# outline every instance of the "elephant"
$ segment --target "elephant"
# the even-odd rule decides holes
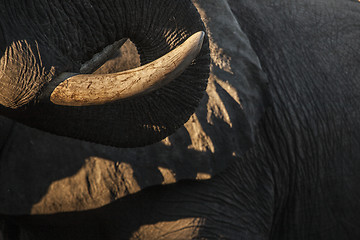
[[[359,239],[360,235],[360,120],[360,79],[359,34],[360,6],[358,1],[313,0],[263,1],[238,0],[146,1],[110,1],[106,4],[85,0],[66,3],[67,8],[61,8],[55,3],[55,10],[46,13],[45,9],[52,7],[40,0],[43,12],[30,12],[22,17],[31,25],[30,15],[38,25],[41,18],[71,15],[83,6],[86,11],[81,17],[88,17],[80,28],[64,30],[56,28],[65,43],[56,39],[48,48],[44,45],[50,38],[48,26],[38,26],[45,35],[28,35],[34,30],[28,26],[23,37],[32,43],[39,39],[38,47],[42,52],[44,69],[52,69],[46,73],[61,77],[63,72],[79,72],[82,63],[108,44],[127,37],[135,44],[142,67],[175,48],[168,40],[180,36],[176,47],[198,31],[207,32],[200,53],[181,75],[152,92],[132,98],[99,105],[81,106],[57,106],[40,92],[18,107],[2,105],[0,149],[0,217],[5,238],[12,239],[309,239]],[[147,32],[135,21],[109,24],[104,30],[92,33],[92,26],[98,27],[106,9],[124,21],[131,19],[127,12],[139,19],[154,15],[162,18],[166,23],[165,29],[178,29],[182,11],[192,13],[182,18],[190,22],[186,34],[172,35],[165,41],[166,48],[143,49],[132,31],[138,30],[140,34],[158,34],[157,26]],[[103,41],[73,48],[90,50],[82,60],[72,60],[70,65],[60,57],[52,60],[48,54],[58,55],[52,44],[59,45],[66,49],[61,53],[78,54],[71,49],[73,38],[61,35],[67,32],[76,33],[77,38],[85,41],[89,35],[80,31],[85,29],[100,39],[103,34],[114,34],[116,24],[130,32]],[[143,115],[154,117],[149,101],[153,101],[157,111],[164,109],[157,97],[173,97],[166,107],[184,115],[177,118],[175,113],[160,113],[177,119],[174,125],[165,119],[151,121]],[[14,42],[12,17],[0,21],[0,47],[9,43],[8,31]],[[126,121],[116,114],[116,119],[108,115],[117,109],[121,112],[134,108],[143,113]],[[11,4],[2,3],[2,14],[17,12],[14,7],[22,1],[16,1]],[[122,59],[134,59],[136,54],[123,50],[119,54]],[[55,86],[45,83],[34,90]],[[3,91],[12,87],[2,85],[2,99],[6,98]],[[13,56],[1,47],[3,57]],[[147,54],[141,51],[151,51],[154,56],[144,59]],[[80,22],[69,17],[67,25]],[[150,15],[145,9],[155,9],[156,13]],[[3,67],[1,80],[8,76]],[[189,82],[190,86],[181,85],[178,81]],[[115,134],[125,131],[124,138]],[[14,75],[19,70],[9,67]],[[26,13],[22,4],[19,13]],[[48,120],[40,119],[47,113]],[[43,123],[50,120],[51,126]],[[176,106],[180,102],[186,106]]]

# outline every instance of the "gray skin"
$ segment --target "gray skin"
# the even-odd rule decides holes
[[[62,209],[56,209],[57,214],[14,217],[3,215],[5,220],[21,226],[21,236],[25,239],[246,239],[359,239],[360,235],[360,173],[360,101],[359,40],[360,4],[355,1],[258,1],[242,0],[214,1],[196,0],[196,4],[207,27],[209,37],[223,52],[212,46],[212,64],[207,95],[198,108],[195,116],[207,116],[211,108],[211,78],[222,77],[215,80],[216,90],[229,113],[232,127],[226,128],[226,116],[214,114],[210,120],[199,117],[201,125],[214,144],[214,150],[193,150],[197,145],[193,143],[187,151],[181,145],[184,128],[170,137],[172,155],[160,149],[168,142],[133,150],[133,154],[122,156],[135,158],[150,149],[158,149],[159,160],[165,155],[170,161],[178,159],[173,152],[184,153],[183,168],[193,169],[185,163],[202,159],[199,155],[209,154],[213,164],[210,172],[215,172],[213,179],[202,181],[186,180],[165,186],[153,186],[123,197],[102,207],[82,212],[57,213]],[[250,50],[244,52],[237,41],[243,36],[230,27],[230,23],[220,24],[228,18],[217,18],[219,12],[225,16],[233,14],[249,41],[260,62],[268,82],[268,90],[263,86],[263,74],[248,70],[244,76],[236,75],[250,65],[247,56],[255,66],[257,62]],[[225,93],[221,80],[226,78],[241,100],[242,109],[237,109],[234,99]],[[219,64],[216,57],[223,57],[221,63],[229,61],[237,80],[232,79],[225,64]],[[261,120],[257,122],[267,102],[269,106]],[[223,159],[227,163],[225,167],[217,167]],[[248,86],[247,91],[241,92],[241,86]],[[252,88],[263,90],[252,94]],[[206,126],[218,129],[211,132]],[[241,142],[242,137],[248,140]]]

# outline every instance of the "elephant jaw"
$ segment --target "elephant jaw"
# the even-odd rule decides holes
[[[181,75],[197,56],[201,50],[205,34],[201,31],[194,34],[190,37],[182,44],[167,54],[152,62],[134,69],[111,74],[88,74],[62,73],[58,78],[53,81],[46,91],[49,93],[51,102],[57,105],[70,106],[81,106],[100,105],[137,96],[146,94],[156,90],[167,84]]]

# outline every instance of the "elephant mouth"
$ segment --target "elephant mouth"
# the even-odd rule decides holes
[[[91,74],[63,73],[52,82],[44,92],[50,96],[51,102],[58,105],[69,106],[82,106],[99,105],[143,95],[154,91],[162,87],[175,79],[181,75],[197,56],[201,50],[205,34],[202,30],[191,36],[182,44],[170,52],[154,61],[131,70],[108,74]],[[86,72],[91,71],[106,61],[110,52],[117,48],[125,42],[125,40],[120,40],[105,50],[87,65],[83,66],[80,72]]]

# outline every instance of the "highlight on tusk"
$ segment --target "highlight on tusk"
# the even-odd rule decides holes
[[[63,73],[52,83],[57,85],[51,94],[50,99],[54,104],[68,106],[81,106],[98,105],[129,98],[149,93],[160,88],[180,76],[192,62],[201,50],[205,33],[201,31],[194,34],[190,37],[182,44],[162,57],[152,62],[134,69],[111,74],[85,74]]]

